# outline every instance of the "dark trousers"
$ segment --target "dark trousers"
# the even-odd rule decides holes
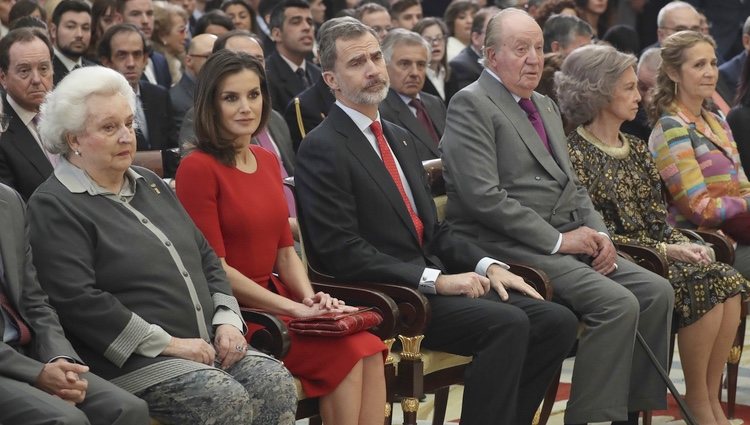
[[[426,331],[423,345],[427,348],[467,356],[473,356],[473,361],[466,369],[461,425],[529,425],[544,395],[546,388],[575,342],[578,320],[569,309],[553,303],[536,300],[511,292],[509,301],[503,303],[495,291],[491,290],[485,297],[477,299],[455,296],[428,295],[432,311],[431,321]]]

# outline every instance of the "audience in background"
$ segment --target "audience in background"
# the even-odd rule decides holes
[[[20,0],[14,4],[9,13],[9,21],[11,25],[18,19],[25,16],[31,16],[39,19],[45,23],[47,20],[47,16],[45,10],[36,2],[32,0]]]
[[[487,26],[490,20],[499,10],[495,8],[488,8],[480,11],[474,16],[471,32],[471,43],[458,54],[454,59],[449,62],[452,78],[455,82],[455,87],[457,91],[476,81],[483,70],[483,66],[480,61],[483,55],[483,48]]]
[[[576,9],[576,5],[575,0],[545,0],[539,8],[539,9],[535,18],[538,24],[542,28],[544,28],[547,21],[551,16],[559,15],[578,16]]]
[[[737,96],[742,74],[743,67],[747,59],[750,48],[750,16],[748,16],[742,27],[742,32],[741,41],[743,48],[741,52],[719,66],[719,82],[717,88],[724,99],[733,104],[739,104]]]
[[[470,0],[453,0],[446,10],[444,17],[444,21],[448,29],[449,36],[447,40],[446,57],[449,62],[471,43],[472,26],[475,15],[479,9],[475,3]]]
[[[581,46],[590,44],[594,35],[592,28],[588,23],[581,19],[574,16],[560,15],[556,15],[547,20],[543,29],[544,45],[544,52],[560,53],[563,59],[572,51]]]
[[[171,78],[173,84],[179,82],[182,76],[182,65],[184,61],[185,51],[185,45],[187,37],[187,14],[181,7],[167,3],[161,3],[155,7],[154,22],[154,29],[152,33],[151,42],[152,47],[161,53],[165,57],[168,64]]]
[[[377,33],[380,43],[384,39],[387,34],[392,28],[392,23],[391,16],[386,8],[376,3],[366,3],[355,9],[354,17],[373,29]]]
[[[446,24],[438,18],[428,17],[419,21],[415,26],[413,30],[417,34],[421,35],[431,48],[431,53],[426,72],[426,78],[423,91],[432,95],[437,96],[446,104],[448,103],[453,94],[458,90],[450,68],[447,66],[446,41],[448,32]]]
[[[151,39],[154,27],[154,8],[152,0],[117,0],[116,19],[116,23],[128,23],[133,25],[141,31],[147,43]],[[152,49],[148,49],[148,55],[145,69],[142,73],[143,77],[151,84],[156,84],[168,90],[172,84],[172,78],[166,58],[160,53]]]
[[[205,33],[214,35],[218,37],[234,29],[234,25],[232,19],[226,14],[220,10],[211,10],[204,14],[197,20],[194,31],[194,35],[204,34]]]
[[[736,106],[731,110],[727,117],[727,121],[730,126],[739,154],[742,166],[744,170],[750,170],[750,62],[745,60],[739,80],[737,95],[735,101]]]
[[[421,2],[420,0],[396,0],[391,3],[390,13],[392,21],[392,26],[396,28],[403,28],[408,30],[412,30],[414,26],[423,16]]]
[[[117,0],[93,0],[91,8],[91,38],[86,56],[87,59],[95,62],[98,61],[96,49],[99,41],[104,32],[110,27],[117,23],[117,13],[116,15]]]
[[[257,33],[257,24],[255,11],[243,0],[225,0],[221,5],[221,10],[231,19],[235,29],[248,31],[253,33]]]
[[[0,137],[0,181],[18,191],[26,201],[34,191],[52,172],[58,161],[58,156],[44,149],[38,130],[39,116],[39,108],[48,92],[53,89],[53,48],[45,32],[37,28],[20,28],[11,31],[0,40],[0,79],[4,89],[3,110],[7,120],[7,129]]]
[[[171,114],[175,129],[180,129],[184,118],[188,111],[193,107],[195,83],[198,75],[201,69],[212,52],[217,36],[210,34],[200,34],[191,39],[184,62],[184,71],[181,78],[177,84],[170,88],[169,92],[172,109]]]
[[[49,31],[54,41],[54,55],[53,59],[54,77],[54,85],[58,84],[71,70],[95,64],[84,58],[89,48],[91,37],[91,10],[88,4],[82,0],[62,0],[53,12]]]

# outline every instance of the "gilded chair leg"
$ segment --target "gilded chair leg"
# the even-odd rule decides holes
[[[384,417],[384,425],[391,425],[392,421],[392,405],[390,401],[385,402]]]
[[[742,346],[733,346],[730,351],[730,352],[727,364],[727,383],[726,381],[727,389],[727,410],[728,418],[734,418],[735,414],[736,400],[737,384],[739,367],[739,363],[742,353]]]
[[[401,404],[404,417],[404,425],[417,425],[417,413],[419,405],[419,399],[410,397],[406,397],[401,400]]]

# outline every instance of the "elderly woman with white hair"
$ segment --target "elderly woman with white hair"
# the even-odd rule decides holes
[[[675,314],[680,352],[686,383],[686,401],[700,424],[729,424],[721,409],[718,398],[721,374],[739,321],[740,294],[746,292],[748,283],[739,272],[727,265],[713,261],[706,247],[694,243],[667,222],[667,209],[663,202],[660,178],[645,142],[631,135],[620,132],[620,124],[635,117],[641,97],[638,91],[634,56],[622,53],[609,46],[585,46],[571,53],[555,76],[556,88],[561,110],[570,123],[579,126],[567,137],[571,161],[581,182],[588,190],[594,205],[601,214],[615,242],[634,243],[655,248],[667,258],[669,266],[669,279],[675,291]]]
[[[41,109],[40,135],[46,148],[62,157],[52,176],[40,186],[29,203],[30,233],[39,278],[77,351],[93,371],[147,401],[152,417],[166,423],[261,424],[290,424],[295,421],[296,393],[292,378],[280,362],[248,347],[243,336],[245,326],[221,263],[166,184],[149,170],[131,166],[136,149],[134,126],[135,96],[124,76],[104,67],[87,67],[72,72],[48,96]]]

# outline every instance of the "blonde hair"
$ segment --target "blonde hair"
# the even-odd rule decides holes
[[[716,49],[716,44],[711,37],[695,31],[680,31],[670,36],[663,41],[661,49],[661,63],[658,70],[657,78],[651,103],[648,107],[648,113],[649,121],[653,126],[658,121],[659,117],[669,110],[670,105],[675,101],[677,92],[677,83],[668,76],[668,71],[677,72],[684,63],[686,59],[684,53],[688,49],[700,43],[707,43]]]

